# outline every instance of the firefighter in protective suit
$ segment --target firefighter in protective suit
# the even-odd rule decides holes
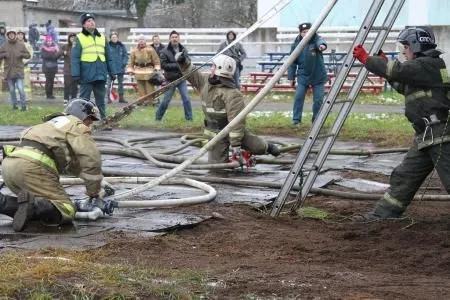
[[[44,123],[30,127],[22,132],[19,146],[3,146],[4,159],[2,165],[2,171],[3,179],[8,188],[17,195],[17,197],[2,195],[0,192],[0,214],[4,214],[14,218],[12,227],[16,231],[22,231],[29,220],[39,220],[51,224],[60,224],[71,223],[76,213],[76,209],[59,181],[59,174],[64,173],[72,174],[84,180],[87,196],[96,197],[100,194],[102,178],[101,156],[89,129],[92,122],[100,119],[98,109],[92,102],[80,99],[71,101],[64,113],[52,115]]]
[[[375,209],[366,216],[370,219],[380,219],[397,218],[401,216],[426,178],[435,168],[447,192],[450,193],[450,128],[449,115],[450,101],[448,92],[449,78],[445,63],[439,56],[443,53],[436,49],[435,38],[431,29],[424,27],[405,28],[398,36],[398,41],[404,47],[402,52],[406,59],[405,63],[397,60],[388,61],[381,51],[376,56],[369,56],[362,46],[357,46],[353,52],[353,56],[363,63],[368,71],[387,79],[393,88],[405,96],[405,114],[415,130],[415,140],[400,165],[393,170],[390,179],[390,187],[376,205]]]
[[[233,77],[235,72],[236,64],[235,60],[228,56],[222,54],[214,58],[210,74],[203,74],[198,70],[192,73],[187,79],[200,93],[205,121],[205,135],[212,137],[219,132],[241,112],[245,106],[243,96],[236,86]],[[241,152],[241,148],[247,150],[256,155],[270,154],[274,156],[279,156],[280,152],[277,146],[249,132],[245,127],[245,120],[243,120],[229,133],[229,137],[217,143],[208,153],[208,161],[211,163],[221,163],[229,161],[229,150],[231,145],[233,156],[242,162]],[[175,58],[180,65],[183,75],[191,72],[194,67],[189,61],[186,54],[180,51]]]

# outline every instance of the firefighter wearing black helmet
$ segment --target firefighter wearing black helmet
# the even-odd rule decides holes
[[[392,87],[405,96],[405,114],[415,130],[415,138],[413,143],[401,164],[394,169],[390,178],[390,187],[384,195],[378,202],[373,212],[366,216],[372,219],[383,219],[400,217],[412,200],[418,190],[427,177],[435,168],[447,192],[450,193],[450,139],[450,125],[448,113],[450,106],[448,95],[449,78],[445,63],[439,56],[443,53],[436,49],[435,37],[431,29],[424,27],[413,27],[402,30],[398,37],[398,41],[401,45],[406,61],[402,62],[397,60],[389,61],[381,52],[376,55],[370,56],[361,45],[356,47],[353,52],[353,56],[366,66],[367,70],[388,80]]]
[[[59,177],[61,173],[68,173],[83,179],[86,189],[86,194],[92,197],[98,197],[101,189],[102,174],[100,153],[92,137],[89,127],[93,121],[99,120],[100,116],[97,107],[92,102],[81,99],[74,99],[67,107],[64,113],[55,114],[47,118],[45,122],[26,129],[22,132],[19,146],[8,145],[3,147],[2,177],[6,185],[17,197],[0,194],[0,214],[5,214],[13,218],[13,230],[22,231],[29,220],[36,219],[53,224],[61,224],[71,222],[75,216],[76,208],[72,203],[60,182]]]

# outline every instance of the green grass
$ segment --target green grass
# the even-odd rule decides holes
[[[299,215],[304,218],[316,219],[320,220],[324,220],[332,216],[332,214],[324,210],[314,207],[301,207],[299,211]]]
[[[364,113],[351,113],[347,119],[339,135],[339,139],[379,143],[383,145],[408,145],[410,141],[413,131],[410,125],[404,116],[400,114],[374,113],[370,114]],[[148,129],[187,132],[201,132],[203,124],[203,112],[199,109],[193,109],[194,121],[190,122],[185,121],[183,108],[179,107],[170,107],[161,122],[154,120],[156,107],[145,107],[136,109],[133,113],[122,120],[118,124],[120,128],[135,129]],[[247,128],[257,134],[280,136],[293,136],[303,137],[308,134],[311,127],[311,113],[305,113],[302,124],[298,126],[292,126],[291,117],[284,112],[271,112],[260,114],[250,114],[247,118]],[[62,104],[33,104],[27,112],[13,111],[9,104],[0,104],[0,125],[32,125],[40,123],[43,116],[64,110]],[[332,113],[325,124],[324,130],[329,129],[337,114]],[[118,106],[110,106],[106,109],[108,115],[118,110]]]

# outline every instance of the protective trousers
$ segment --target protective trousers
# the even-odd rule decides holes
[[[148,80],[137,80],[137,85],[139,97],[142,97],[154,91],[154,88],[152,84],[150,84]]]
[[[249,151],[253,154],[258,155],[263,155],[267,153],[267,149],[268,145],[266,141],[260,137],[249,132],[250,131],[245,130],[244,136],[241,142],[241,148]],[[216,143],[208,153],[208,163],[223,163],[229,161],[229,155],[230,143],[228,138],[225,138]]]
[[[382,217],[395,217],[399,216],[405,211],[422,184],[433,170],[435,168],[446,191],[450,194],[450,143],[446,143],[437,145],[420,150],[418,150],[416,142],[409,150],[400,165],[395,168],[392,173],[390,179],[390,187],[383,197],[378,201],[374,213]]]
[[[32,161],[18,157],[6,157],[2,163],[2,173],[3,179],[8,188],[17,195],[23,190],[44,198],[48,200],[57,208],[60,213],[62,218],[61,223],[67,223],[72,221],[76,213],[76,209],[63,187],[59,182],[59,176],[56,172],[49,169],[36,161]]]

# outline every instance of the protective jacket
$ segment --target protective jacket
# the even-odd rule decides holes
[[[136,80],[148,80],[152,78],[155,74],[155,70],[159,70],[161,69],[159,56],[153,48],[154,47],[146,47],[142,48],[136,47],[131,51],[128,63],[127,72],[134,72]]]
[[[112,64],[109,47],[104,36],[102,35],[95,29],[92,34],[83,28],[82,32],[78,34],[73,47],[71,55],[71,74],[74,79],[79,79],[81,84],[97,81],[107,81],[107,74],[117,74]]]
[[[176,60],[175,59],[175,51],[170,43],[169,43],[167,47],[163,49],[160,53],[160,57],[161,67],[164,71],[164,75],[166,79],[170,82],[174,81],[179,78],[182,77],[182,73],[178,64]],[[180,52],[184,51],[187,55],[187,51],[180,43],[179,46],[179,50]]]
[[[101,158],[100,153],[91,135],[90,129],[86,126],[76,117],[69,115],[62,115],[51,119],[44,123],[36,125],[24,130],[21,134],[21,146],[11,149],[7,151],[7,156],[20,157],[32,161],[38,161],[45,167],[57,174],[68,173],[77,176],[83,180],[86,186],[87,194],[92,196],[96,195],[100,192],[102,179]]]
[[[109,44],[112,61],[113,67],[116,70],[117,74],[124,74],[128,61],[128,53],[127,49],[123,43],[119,41],[115,43],[109,40]]]
[[[245,107],[243,95],[236,88],[232,80],[227,80],[227,78],[218,77],[212,78],[207,74],[203,74],[197,70],[190,75],[187,79],[200,93],[202,108],[205,118],[205,125],[206,129],[215,133],[219,132],[231,122]],[[232,147],[240,147],[245,133],[245,120],[244,120],[236,125],[229,134],[230,143]],[[190,73],[194,68],[189,62],[181,65],[183,74]]]
[[[4,66],[4,79],[13,79],[24,78],[24,64],[23,59],[29,59],[31,56],[24,43],[16,40],[11,41],[9,39],[0,49],[0,61],[3,60],[5,61]]]
[[[450,141],[450,124],[447,124],[448,112],[450,108],[449,89],[449,78],[445,63],[440,57],[441,52],[433,49],[424,52],[422,55],[410,61],[400,62],[397,60],[387,62],[383,59],[377,56],[370,56],[367,61],[365,66],[371,72],[387,79],[393,88],[405,96],[405,114],[407,118],[412,124],[420,141],[419,148]]]
[[[319,49],[320,44],[327,46],[326,41],[318,35],[316,34],[309,42],[288,70],[288,80],[294,80],[297,75],[297,83],[303,85],[316,85],[325,83],[328,79],[323,57],[322,53]],[[299,35],[298,35],[291,47],[290,53],[292,53],[303,38]]]

